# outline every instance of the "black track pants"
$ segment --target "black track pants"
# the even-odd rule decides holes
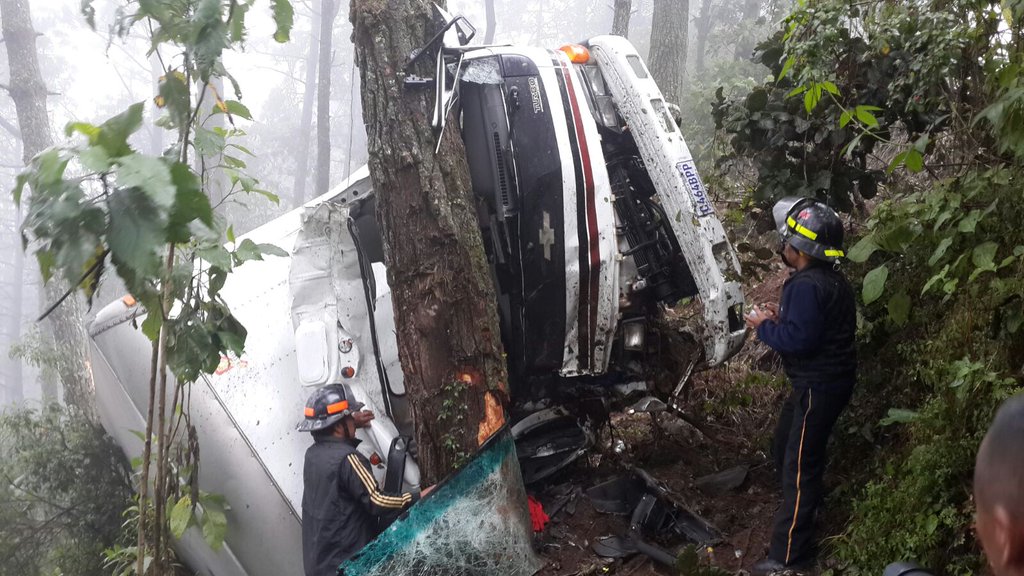
[[[850,394],[832,394],[806,389],[794,389],[784,405],[777,425],[773,445],[773,455],[782,485],[783,502],[775,517],[769,553],[769,557],[786,565],[801,564],[814,559],[814,548],[812,538],[816,510],[823,496],[823,478],[826,461],[826,446],[834,424],[849,401]]]

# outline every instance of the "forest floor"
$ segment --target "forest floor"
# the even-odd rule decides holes
[[[661,567],[642,554],[617,560],[602,559],[591,549],[596,537],[625,534],[629,518],[598,513],[585,494],[586,489],[613,477],[623,475],[629,466],[641,467],[665,485],[723,534],[723,541],[712,548],[697,550],[704,568],[713,566],[728,573],[740,573],[765,556],[773,517],[780,497],[769,449],[776,414],[788,388],[776,356],[763,345],[750,339],[740,353],[724,366],[696,375],[683,411],[701,424],[698,428],[669,413],[660,413],[656,424],[651,414],[612,415],[611,434],[607,427],[601,431],[594,451],[556,479],[530,494],[546,505],[558,499],[551,494],[578,489],[576,500],[557,511],[543,532],[536,535],[537,547],[545,564],[540,576],[676,574],[674,570]],[[738,466],[749,469],[744,482],[736,488],[714,494],[706,493],[696,486],[696,479]],[[775,301],[786,274],[780,268],[747,294],[748,304]],[[687,543],[679,537],[656,543],[672,553],[680,552]],[[615,449],[616,439],[624,443]]]

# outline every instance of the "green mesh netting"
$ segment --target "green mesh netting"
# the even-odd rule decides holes
[[[347,576],[398,576],[433,575],[466,576],[485,575],[530,576],[543,566],[531,547],[531,527],[525,492],[511,434],[506,426],[490,440],[461,471],[438,486],[430,495],[419,502],[355,556],[341,565],[340,570]]]

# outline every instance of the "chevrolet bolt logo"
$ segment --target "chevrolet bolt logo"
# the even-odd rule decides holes
[[[547,212],[543,212],[543,226],[539,233],[539,242],[544,248],[544,258],[549,261],[551,260],[551,248],[555,240],[554,231],[550,225],[550,214]]]

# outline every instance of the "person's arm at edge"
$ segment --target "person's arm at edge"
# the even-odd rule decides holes
[[[785,318],[763,321],[757,329],[759,339],[773,349],[781,353],[798,355],[811,353],[818,349],[824,329],[824,315],[820,309],[818,290],[811,282],[802,281],[793,283],[784,291],[783,304],[785,311]]]
[[[343,475],[347,490],[354,495],[358,495],[361,503],[371,514],[375,516],[407,508],[420,499],[420,491],[407,492],[400,495],[388,495],[379,490],[377,483],[362,454],[352,453],[347,458],[346,462],[352,473]]]

